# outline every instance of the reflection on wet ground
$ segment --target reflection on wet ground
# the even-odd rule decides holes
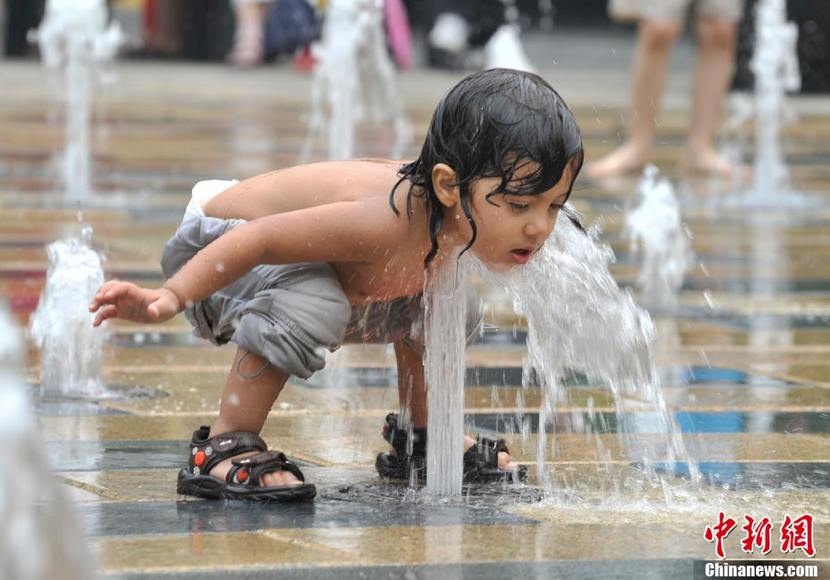
[[[262,436],[297,461],[320,492],[315,504],[258,506],[183,500],[175,495],[175,483],[193,428],[213,422],[233,348],[215,348],[194,337],[182,317],[154,328],[113,323],[104,351],[104,377],[119,396],[95,401],[34,399],[49,460],[74,500],[105,576],[123,578],[376,578],[689,578],[692,560],[715,557],[702,532],[723,510],[736,518],[748,512],[780,522],[785,514],[814,513],[818,559],[830,555],[830,174],[822,163],[830,130],[830,110],[809,110],[785,133],[794,186],[823,202],[809,211],[770,212],[762,219],[750,211],[716,206],[727,185],[702,180],[679,184],[684,215],[700,263],[687,275],[675,317],[657,316],[656,357],[667,402],[704,477],[699,487],[690,486],[683,464],[658,466],[657,476],[637,464],[637,448],[663,449],[652,413],[629,398],[619,410],[605,388],[574,372],[562,381],[564,396],[552,418],[555,451],[543,467],[555,490],[541,501],[535,464],[541,394],[534,376],[523,377],[527,325],[497,300],[484,316],[488,327],[467,353],[466,423],[471,430],[506,438],[517,461],[531,466],[529,484],[471,488],[455,503],[441,503],[405,486],[378,480],[374,457],[387,446],[379,435],[385,414],[398,406],[394,354],[386,347],[343,347],[326,370],[305,381],[291,379],[270,415]],[[157,262],[164,241],[174,230],[193,183],[199,179],[241,177],[294,163],[303,137],[308,79],[278,68],[244,73],[216,68],[130,64],[116,89],[100,97],[107,112],[99,117],[95,141],[96,195],[84,213],[106,258],[107,275],[154,286],[163,280]],[[77,208],[64,205],[50,161],[61,146],[61,126],[44,120],[53,105],[38,67],[0,63],[0,74],[11,81],[0,100],[0,293],[23,324],[35,307],[45,279],[45,246],[75,224]],[[622,209],[633,191],[633,179],[601,184],[579,179],[572,198],[588,224],[600,223],[619,260],[611,268],[621,285],[631,286],[637,270],[621,233]],[[573,101],[591,157],[610,149],[621,126],[619,108],[591,106]],[[403,81],[416,132],[423,134],[433,104],[455,78],[419,71]],[[674,177],[688,115],[670,109],[659,129],[666,145],[657,152],[660,168]],[[383,155],[391,134],[382,127],[359,134],[368,155]],[[27,377],[36,393],[38,359],[30,352]],[[225,87],[222,93],[193,92],[195,85]],[[732,554],[741,553],[736,533],[726,543]]]

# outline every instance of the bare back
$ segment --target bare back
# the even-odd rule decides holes
[[[343,221],[365,221],[365,249],[359,259],[326,259],[337,273],[346,294],[353,304],[388,300],[421,292],[424,284],[423,260],[429,248],[426,224],[421,200],[417,198],[412,219],[408,219],[405,212],[408,183],[404,182],[395,192],[395,202],[401,213],[396,215],[389,205],[389,194],[398,180],[397,174],[402,162],[387,160],[358,160],[354,161],[325,162],[293,167],[262,174],[242,181],[209,200],[203,209],[208,216],[230,219],[252,220],[296,212],[306,220],[308,228],[315,228],[315,214],[324,212],[329,207],[343,207]],[[336,245],[346,243],[334,230],[322,243]],[[376,244],[372,244],[373,232],[377,232]]]

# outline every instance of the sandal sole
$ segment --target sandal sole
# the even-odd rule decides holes
[[[191,475],[185,468],[178,473],[177,486],[177,493],[204,499],[221,499],[256,502],[261,503],[311,501],[316,495],[316,486],[306,483],[295,486],[282,486],[259,488],[247,488],[240,486],[232,486],[222,482],[214,477],[201,475],[197,476]]]

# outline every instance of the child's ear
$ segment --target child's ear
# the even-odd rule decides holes
[[[460,194],[459,188],[456,184],[457,176],[454,170],[446,164],[442,163],[438,163],[433,167],[431,176],[434,190],[440,202],[447,207],[453,207],[458,203]]]

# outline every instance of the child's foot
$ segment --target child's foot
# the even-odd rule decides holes
[[[292,486],[301,485],[303,482],[290,472],[286,471],[280,471],[262,474],[259,484],[261,487],[284,486]],[[233,461],[241,459],[245,457],[256,455],[259,451],[254,451],[240,454],[231,458],[222,461],[210,470],[209,475],[217,479],[222,482],[226,482],[226,476],[233,466]]]
[[[641,172],[649,160],[650,154],[649,148],[635,143],[627,142],[596,162],[588,164],[586,168],[586,175],[593,179],[599,179]]]
[[[505,471],[513,471],[519,468],[519,464],[513,461],[512,457],[509,452],[498,452],[498,469]],[[467,452],[477,444],[476,440],[466,435],[464,437],[464,452]]]
[[[498,452],[498,469],[505,471],[512,471],[518,469],[519,464],[513,461],[511,455],[507,452]],[[476,445],[476,440],[466,435],[464,437],[464,451],[465,453]],[[397,453],[394,447],[390,447],[389,455],[397,456]]]
[[[188,466],[180,471],[177,481],[177,490],[179,494],[211,499],[230,499],[262,502],[283,501],[305,501],[313,499],[316,494],[315,485],[306,483],[301,470],[280,451],[267,450],[267,445],[255,432],[229,431],[210,437],[210,427],[203,426],[194,432],[190,445],[190,454]]]
[[[427,433],[426,428],[403,429],[398,427],[398,415],[390,412],[385,419],[382,435],[393,448],[388,452],[380,453],[376,460],[376,469],[381,476],[396,479],[408,479],[414,470],[421,479],[425,474],[426,443]],[[508,478],[519,481],[525,481],[527,473],[526,467],[514,462],[504,440],[493,440],[480,436],[476,439],[464,436],[463,478],[465,482],[482,482],[503,481]]]

